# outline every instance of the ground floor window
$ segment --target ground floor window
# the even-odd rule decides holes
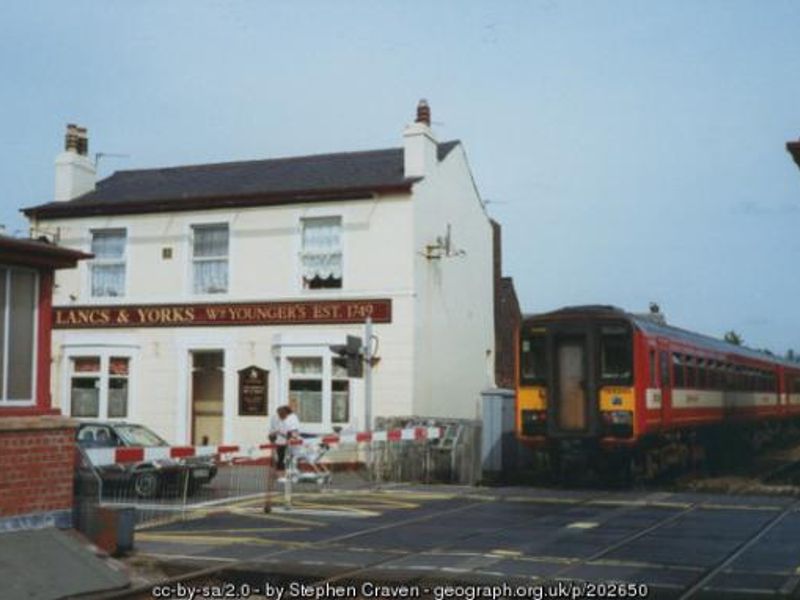
[[[0,406],[7,404],[32,404],[34,400],[35,347],[38,287],[38,276],[36,272],[22,269],[0,267]]]
[[[350,383],[345,365],[340,359],[327,356],[288,357],[289,374],[288,379],[288,403],[296,413],[301,423],[329,429],[335,425],[349,423],[351,414],[351,404]]]
[[[79,418],[127,418],[129,410],[129,391],[130,357],[103,355],[71,356],[69,360],[70,380],[70,415]]]

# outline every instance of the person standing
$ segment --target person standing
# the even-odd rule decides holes
[[[284,405],[277,408],[270,430],[270,441],[277,444],[277,471],[281,472],[285,470],[285,463],[287,451],[287,446],[294,440],[300,438],[300,421],[290,406]]]
[[[264,509],[265,514],[271,512],[271,489],[277,472],[284,472],[286,468],[287,449],[292,441],[300,438],[300,421],[290,406],[282,405],[276,409],[275,413],[270,420],[269,441],[275,445],[275,460],[269,462],[267,480],[267,490]]]

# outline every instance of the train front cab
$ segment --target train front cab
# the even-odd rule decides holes
[[[634,345],[635,331],[630,321],[621,316],[617,318],[580,317],[559,319],[537,318],[525,320],[520,329],[520,352],[517,406],[517,428],[521,440],[532,447],[556,449],[587,449],[597,446],[628,446],[634,443],[637,429],[636,398],[634,383]]]

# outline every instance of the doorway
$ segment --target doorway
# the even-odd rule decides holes
[[[559,407],[558,418],[559,428],[565,431],[580,431],[587,429],[586,375],[585,370],[585,338],[566,338],[558,340],[557,347],[557,367],[558,371]]]
[[[224,395],[224,352],[219,350],[191,351],[192,374],[191,389],[191,440],[193,445],[217,445],[222,444]]]

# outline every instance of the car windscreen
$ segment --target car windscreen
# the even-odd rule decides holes
[[[139,426],[116,426],[116,433],[125,444],[131,446],[164,446],[169,445],[163,439],[147,428]]]

